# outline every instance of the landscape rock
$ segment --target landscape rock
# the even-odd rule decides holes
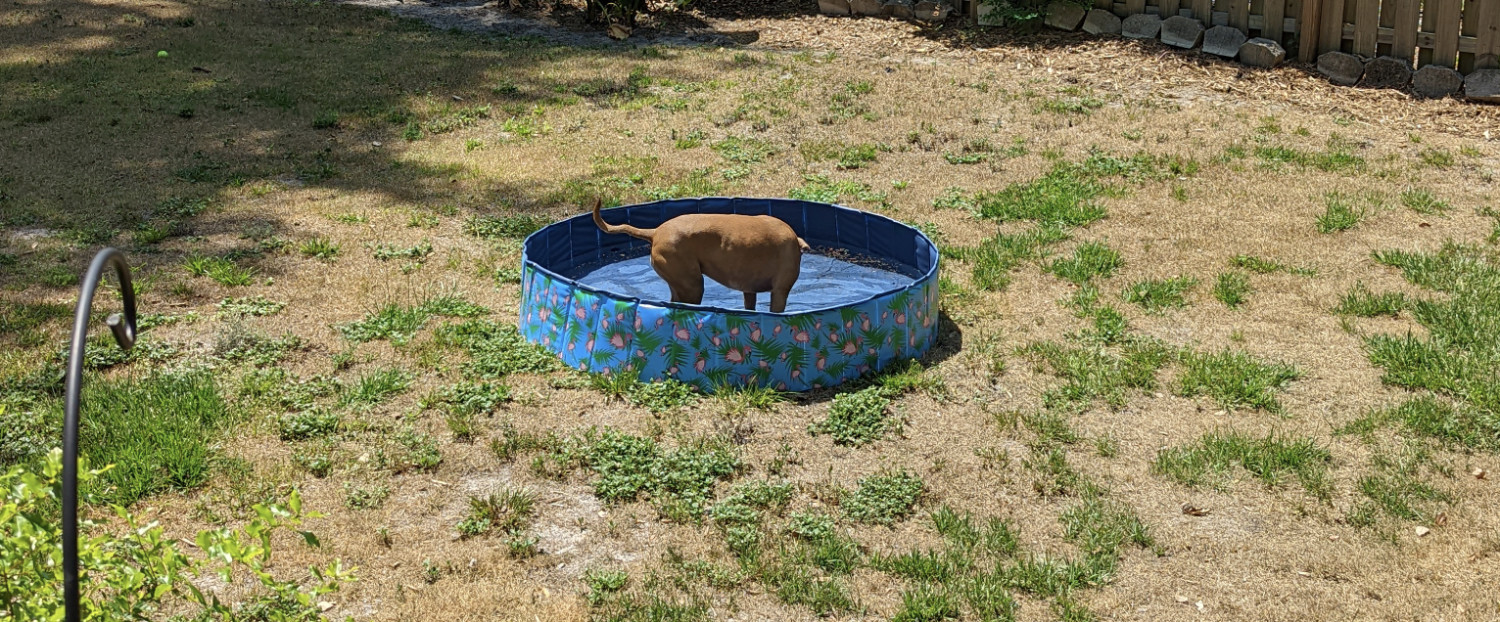
[[[1121,33],[1124,37],[1134,39],[1153,39],[1157,37],[1161,29],[1162,21],[1158,15],[1141,13],[1129,16],[1123,20]]]
[[[1235,58],[1239,53],[1240,48],[1248,41],[1247,35],[1236,28],[1228,26],[1215,26],[1206,30],[1203,35],[1203,52],[1227,58]]]
[[[871,16],[882,16],[886,14],[886,7],[883,0],[848,0],[849,5],[852,13],[856,15]]]
[[[1419,96],[1427,98],[1442,98],[1456,94],[1463,88],[1464,78],[1462,74],[1452,68],[1433,65],[1428,65],[1414,72],[1412,79],[1412,88]]]
[[[1240,49],[1237,56],[1238,61],[1249,66],[1263,68],[1274,68],[1285,59],[1286,51],[1280,44],[1273,40],[1258,37],[1249,39]]]
[[[1122,19],[1107,10],[1099,9],[1092,9],[1087,15],[1082,25],[1082,30],[1089,34],[1096,35],[1104,34],[1109,35],[1117,35],[1121,33]]]
[[[886,13],[893,17],[903,19],[911,19],[915,17],[915,9],[913,0],[885,0],[885,5]]]
[[[925,0],[917,3],[914,8],[914,17],[919,20],[936,22],[946,20],[953,7],[945,2],[937,2],[929,0]]]
[[[1500,103],[1500,69],[1488,68],[1476,70],[1467,75],[1464,81],[1464,95],[1468,99],[1493,103]]]
[[[1349,86],[1357,84],[1364,74],[1364,62],[1356,56],[1342,52],[1330,51],[1319,56],[1317,62],[1318,71],[1335,84]]]
[[[1047,13],[1044,23],[1048,26],[1056,29],[1068,31],[1077,30],[1087,14],[1087,9],[1078,4],[1070,2],[1053,2],[1047,8]]]
[[[1201,22],[1196,19],[1180,16],[1171,16],[1162,21],[1160,39],[1164,44],[1186,49],[1191,49],[1198,46],[1202,39],[1205,30]]]
[[[1382,56],[1374,59],[1365,64],[1364,76],[1361,85],[1370,88],[1404,88],[1410,83],[1412,71],[1410,63],[1390,56]]]
[[[821,13],[829,15],[850,15],[852,12],[850,4],[847,0],[818,0],[819,9]]]

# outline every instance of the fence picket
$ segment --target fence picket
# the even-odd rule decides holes
[[[1193,0],[1192,5],[1193,17],[1206,24],[1210,22],[1211,18],[1212,0]]]
[[[1420,15],[1421,0],[1396,0],[1395,8],[1392,12],[1392,26],[1394,34],[1390,50],[1391,56],[1410,62],[1414,60],[1417,36],[1418,22]]]
[[[1353,53],[1369,57],[1377,55],[1377,29],[1379,25],[1380,0],[1355,0],[1355,34],[1353,44]]]
[[[1231,0],[1229,14],[1229,25],[1243,31],[1248,31],[1249,25],[1249,0]]]
[[[1320,38],[1321,34],[1320,19],[1322,4],[1319,0],[1304,0],[1298,26],[1298,57],[1301,62],[1311,62],[1315,57],[1321,46]]]
[[[1472,69],[1500,67],[1500,0],[1470,0],[1468,10],[1465,15],[1465,23],[1464,34],[1470,34],[1476,38],[1475,52],[1472,64]],[[1472,31],[1469,26],[1472,19]]]
[[[1260,36],[1280,43],[1283,37],[1285,11],[1286,7],[1286,0],[1266,0],[1264,8],[1265,22]]]
[[[1427,4],[1433,13],[1433,30],[1435,41],[1431,63],[1452,68],[1456,66],[1460,28],[1460,4],[1463,0],[1428,0]]]
[[[1323,4],[1320,17],[1321,21],[1318,50],[1319,54],[1331,51],[1340,51],[1342,46],[1345,5],[1344,0],[1323,0]]]

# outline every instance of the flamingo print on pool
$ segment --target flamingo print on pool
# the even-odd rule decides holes
[[[628,370],[646,380],[674,378],[711,392],[720,384],[754,384],[794,391],[833,386],[892,363],[922,356],[936,340],[937,281],[933,277],[912,288],[847,308],[796,314],[743,313],[734,314],[629,300],[613,300],[603,294],[574,290],[570,283],[529,267],[524,270],[520,333],[530,342],[548,346],[568,365],[587,371]]]

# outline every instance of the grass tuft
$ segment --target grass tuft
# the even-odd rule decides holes
[[[1332,494],[1332,484],[1328,477],[1328,470],[1332,455],[1310,438],[1285,438],[1272,435],[1262,438],[1251,437],[1238,432],[1211,432],[1192,444],[1160,451],[1152,465],[1154,471],[1185,485],[1223,484],[1234,467],[1239,466],[1269,487],[1281,487],[1289,476],[1294,477],[1308,493],[1326,501]]]
[[[1240,272],[1223,272],[1218,275],[1213,290],[1213,294],[1216,299],[1233,309],[1238,308],[1244,304],[1251,289],[1248,276]]]
[[[1048,267],[1049,271],[1060,278],[1080,284],[1084,284],[1095,278],[1109,278],[1125,264],[1119,252],[1101,243],[1087,242],[1078,246],[1071,257],[1055,261]]]
[[[1294,366],[1280,362],[1264,363],[1245,352],[1226,350],[1207,353],[1186,352],[1180,357],[1184,368],[1178,382],[1177,393],[1184,397],[1207,395],[1225,409],[1253,408],[1280,414],[1282,406],[1274,394],[1291,381],[1301,377],[1301,372]]]
[[[1160,313],[1168,309],[1182,308],[1187,305],[1185,295],[1197,286],[1197,279],[1185,276],[1179,276],[1163,280],[1143,280],[1128,286],[1121,294],[1123,300],[1140,306],[1152,313]]]
[[[1363,283],[1357,283],[1354,288],[1344,295],[1340,303],[1334,310],[1336,314],[1363,317],[1376,317],[1381,316],[1398,317],[1401,311],[1409,307],[1410,303],[1404,294],[1397,292],[1388,292],[1376,294],[1367,289]]]

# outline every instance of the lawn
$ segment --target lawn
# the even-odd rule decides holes
[[[0,8],[0,466],[35,465],[58,438],[60,366],[79,275],[96,249],[112,244],[129,254],[146,328],[132,353],[93,341],[84,453],[119,465],[94,485],[101,501],[124,503],[177,536],[246,522],[254,505],[300,494],[322,547],[277,539],[278,577],[341,558],[358,578],[291,619],[726,620],[730,619],[1069,620],[1489,619],[1500,615],[1500,494],[1494,486],[1500,419],[1500,109],[1326,85],[1291,67],[1260,73],[1151,45],[799,15],[710,21],[717,29],[762,29],[752,46],[692,46],[649,39],[607,45],[437,29],[373,9],[324,1],[18,1]],[[868,209],[921,227],[941,245],[943,332],[928,358],[836,389],[791,396],[757,389],[705,395],[677,382],[647,384],[568,371],[515,333],[521,238],[589,206],[703,195],[790,196]],[[252,612],[271,600],[243,583],[207,585]]]

